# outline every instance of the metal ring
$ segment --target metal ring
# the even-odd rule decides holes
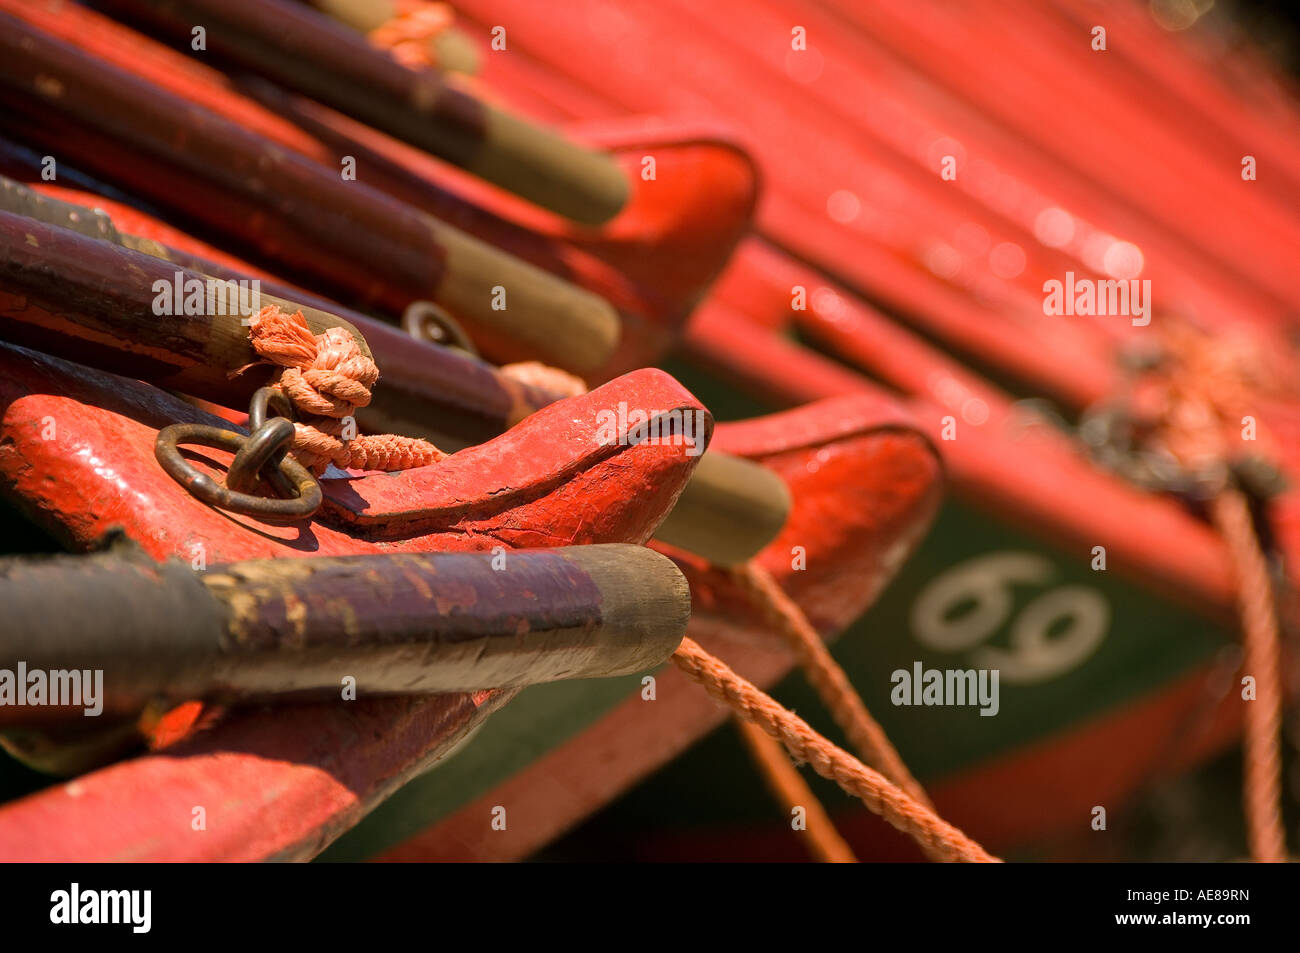
[[[402,314],[402,327],[408,334],[416,339],[463,351],[475,357],[479,356],[477,349],[462,327],[444,310],[432,301],[418,300],[408,305]]]
[[[255,489],[258,477],[265,478],[283,499],[296,496],[295,489],[279,467],[293,438],[293,429],[286,431],[282,425],[276,425],[273,431],[265,433],[268,409],[273,410],[282,418],[291,421],[296,419],[295,407],[286,395],[274,387],[261,387],[255,391],[250,401],[248,426],[251,434],[250,439],[236,455],[227,472],[226,485],[237,492],[250,493]]]
[[[277,469],[285,477],[294,496],[287,499],[273,499],[232,491],[196,468],[181,455],[180,445],[204,446],[238,453],[248,438],[241,434],[201,424],[174,424],[162,429],[158,434],[155,445],[155,455],[162,468],[196,498],[210,505],[232,512],[256,517],[268,522],[292,522],[312,516],[320,507],[323,499],[321,488],[310,472],[290,456],[286,455]]]
[[[268,407],[277,412],[280,417],[293,421],[297,418],[291,401],[283,392],[273,387],[261,387],[256,390],[251,398],[249,407],[248,428],[251,432],[255,432],[265,423]]]
[[[238,451],[227,469],[226,486],[232,491],[249,494],[255,489],[264,469],[270,463],[274,468],[273,473],[280,473],[279,467],[286,451],[294,439],[295,431],[293,423],[281,416],[264,421],[251,432]],[[276,486],[283,496],[292,496],[292,492],[284,492],[282,486]],[[266,473],[268,480],[272,480],[271,473]]]

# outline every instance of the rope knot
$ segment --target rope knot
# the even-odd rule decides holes
[[[401,470],[427,465],[442,459],[447,455],[425,440],[394,435],[355,435],[355,425],[345,422],[357,408],[369,405],[380,373],[374,361],[364,354],[354,334],[334,326],[315,336],[300,311],[288,315],[276,304],[267,305],[250,319],[250,343],[261,361],[282,367],[274,384],[307,418],[295,425],[296,436],[291,453],[318,476],[332,463],[338,467],[373,470]],[[341,436],[351,430],[353,434],[349,440]]]
[[[379,372],[374,362],[362,352],[354,336],[343,328],[331,327],[319,336],[313,335],[300,311],[288,316],[275,304],[264,306],[250,321],[250,337],[253,348],[261,359],[284,367],[276,386],[302,410],[313,415],[340,418],[350,415],[356,408],[367,406],[371,400],[371,389],[378,380]]]

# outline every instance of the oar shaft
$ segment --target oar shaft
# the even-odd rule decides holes
[[[256,359],[246,345],[247,329],[213,314],[187,316],[179,335],[173,319],[140,320],[149,304],[150,280],[209,277],[234,282],[253,280],[251,275],[134,235],[103,211],[50,197],[0,175],[0,214],[11,212],[37,219],[33,223],[14,216],[0,221],[0,300],[5,303],[0,321],[0,338],[105,370],[142,379],[208,400],[242,408],[268,373],[255,367],[234,378],[229,375]],[[371,404],[357,411],[357,421],[362,431],[424,437],[448,452],[492,438],[558,396],[512,380],[485,363],[443,347],[420,341],[389,325],[272,280],[260,279],[265,302],[276,301],[292,311],[302,307],[316,333],[333,324],[361,332],[361,348],[371,353],[383,372]],[[123,255],[98,254],[75,236],[43,230],[50,225],[128,248]],[[106,309],[96,289],[106,290],[126,307]],[[161,269],[136,255],[157,257],[178,267]],[[230,347],[216,348],[213,339],[231,334]],[[201,367],[199,361],[230,362]],[[56,245],[66,257],[50,253]]]
[[[110,216],[104,211],[81,206],[43,194],[28,186],[5,176],[0,176],[0,210],[71,230],[86,237],[121,244],[123,240]]]
[[[545,550],[387,555],[248,561],[195,572],[180,562],[158,564],[134,552],[0,562],[0,603],[7,607],[0,642],[0,673],[102,672],[103,713],[130,713],[157,699],[214,698],[229,702],[294,694],[347,699],[344,689],[355,686],[355,698],[386,694],[453,692],[517,686],[561,679],[624,675],[659,666],[679,644],[689,617],[689,586],[670,560],[638,545],[608,544]],[[84,715],[78,708],[51,706],[43,705],[0,704],[0,725]]]

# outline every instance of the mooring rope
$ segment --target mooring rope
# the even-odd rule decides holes
[[[1247,706],[1243,739],[1244,771],[1244,810],[1251,855],[1258,862],[1279,863],[1288,860],[1282,810],[1282,767],[1281,740],[1283,684],[1281,674],[1279,625],[1268,567],[1251,520],[1249,506],[1243,494],[1236,490],[1224,490],[1210,502],[1211,519],[1227,545],[1235,577],[1243,637],[1243,671],[1255,678],[1257,695]]]
[[[858,863],[857,859],[849,845],[839,833],[826,810],[792,762],[782,746],[751,722],[736,717],[737,728],[755,764],[775,799],[785,808],[788,817],[793,818],[795,808],[801,808],[804,812],[808,851],[816,861],[827,863]]]
[[[730,570],[731,576],[788,646],[826,707],[860,757],[910,800],[941,824],[946,824],[933,815],[931,802],[853,686],[799,606],[762,567],[753,561]],[[834,827],[828,813],[778,749],[773,751],[762,733],[742,732],[751,756],[770,789],[786,809],[804,806],[814,854],[826,862],[843,862],[853,858],[852,851]],[[572,396],[586,392],[585,383],[572,375],[535,361],[501,368],[512,378],[553,392]],[[802,724],[794,715],[765,694],[769,709]],[[871,770],[844,752],[839,752],[864,770]],[[752,720],[738,709],[737,715],[742,724]],[[829,741],[813,733],[820,743],[834,748]],[[864,799],[870,809],[879,813],[870,801]],[[698,653],[705,651],[693,642]]]
[[[932,806],[927,794],[908,769],[884,730],[869,712],[864,702],[843,670],[831,655],[824,641],[803,612],[768,572],[755,562],[751,561],[732,570],[732,576],[744,589],[770,625],[781,635],[822,702],[861,759],[878,770],[922,805]]]
[[[797,762],[809,764],[819,775],[831,780],[892,826],[913,838],[929,859],[942,862],[999,862],[979,845],[881,775],[816,732],[808,724],[686,637],[673,655],[671,660],[687,675],[738,715],[781,743]]]

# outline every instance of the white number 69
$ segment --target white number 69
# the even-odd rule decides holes
[[[922,591],[911,611],[911,627],[919,643],[944,653],[973,649],[972,659],[978,667],[1001,670],[1001,677],[1010,682],[1030,683],[1052,679],[1080,664],[1093,653],[1105,638],[1111,614],[1105,598],[1093,588],[1065,584],[1033,598],[1012,621],[1008,649],[981,644],[1005,624],[1013,611],[1012,584],[1045,585],[1056,576],[1053,561],[1036,553],[1004,552],[982,555],[959,565],[934,580]],[[953,618],[954,608],[973,601],[975,607]],[[1069,626],[1050,637],[1048,633],[1066,618]]]

